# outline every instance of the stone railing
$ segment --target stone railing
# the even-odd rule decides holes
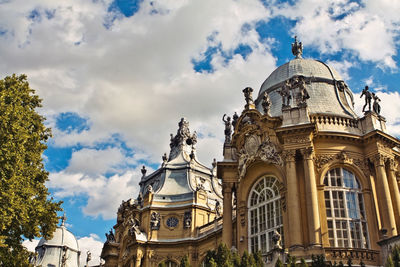
[[[379,251],[372,250],[366,249],[361,249],[353,248],[355,249],[347,248],[325,248],[325,253],[327,260],[338,262],[341,261],[345,264],[350,257],[354,263],[362,261],[365,263],[368,262],[378,262],[379,260]]]
[[[222,227],[222,222],[223,224],[222,217],[219,218],[209,223],[197,228],[197,237],[200,237],[208,234],[209,233],[214,231]]]
[[[310,116],[311,122],[315,123],[317,127],[318,130],[323,131],[335,131],[346,132],[356,134],[362,134],[362,131],[359,126],[359,120],[351,118],[337,116],[324,114],[314,114]]]

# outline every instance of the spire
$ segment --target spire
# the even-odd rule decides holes
[[[174,137],[172,133],[171,136],[170,149],[171,147],[170,153],[168,159],[168,161],[170,161],[178,156],[180,152],[185,151],[189,154],[192,151],[194,151],[194,148],[197,142],[197,135],[195,131],[192,136],[189,129],[189,122],[184,118],[182,118],[179,123],[179,127],[175,136]]]
[[[65,228],[65,222],[67,219],[65,211],[63,215],[61,218],[61,226],[64,226]]]
[[[293,44],[292,42],[292,53],[295,57],[296,58],[302,58],[303,48],[302,42],[298,42],[297,40],[297,36],[295,36],[294,39],[295,39]]]

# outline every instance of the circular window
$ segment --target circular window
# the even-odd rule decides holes
[[[166,222],[166,225],[171,228],[173,228],[177,226],[179,221],[178,218],[174,217],[169,217]]]

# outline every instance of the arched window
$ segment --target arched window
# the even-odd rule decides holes
[[[329,241],[331,247],[369,248],[367,224],[363,198],[360,185],[354,174],[348,170],[343,168],[336,168],[329,171],[324,178],[325,192],[324,191]]]
[[[255,252],[260,251],[263,253],[267,252],[273,248],[272,237],[275,229],[282,235],[282,246],[283,244],[283,232],[282,215],[280,201],[280,197],[278,189],[278,183],[277,179],[271,176],[267,176],[260,179],[253,187],[249,195],[248,205],[249,231],[250,242],[249,243],[249,252]]]
[[[178,264],[176,262],[169,260],[167,260],[163,262],[158,265],[160,267],[178,267]]]

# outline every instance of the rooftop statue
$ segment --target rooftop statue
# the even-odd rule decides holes
[[[253,99],[252,96],[253,89],[250,87],[246,87],[243,91],[245,98],[246,104],[245,108],[248,109],[250,105],[254,105]]]
[[[370,91],[369,92],[369,88],[370,87],[366,86],[365,87],[362,91],[362,93],[360,97],[365,96],[365,103],[362,110],[363,112],[371,111],[371,105],[372,95]],[[366,106],[367,107],[368,104],[368,109],[369,110],[365,111]]]
[[[231,141],[232,130],[231,119],[228,115],[226,119],[225,118],[226,114],[224,114],[222,120],[225,124],[225,128],[224,132],[225,136],[225,143],[230,143]]]
[[[306,88],[305,84],[306,82],[304,76],[301,76],[293,78],[292,83],[292,89],[294,88],[298,88],[299,90],[297,98],[297,105],[300,106],[307,106],[306,100],[310,98],[310,96]]]
[[[237,113],[235,111],[232,117],[233,121],[232,119],[232,124],[234,128],[235,128],[237,121],[239,117]]]
[[[293,55],[297,58],[302,58],[303,48],[302,42],[298,42],[297,40],[297,36],[295,36],[295,40],[293,44],[292,42],[292,51]]]
[[[379,103],[380,103],[381,100],[380,99],[375,93],[372,93],[372,97],[374,101],[373,104],[373,110],[376,114],[380,115],[381,108]]]
[[[262,100],[262,106],[264,111],[264,115],[265,114],[271,115],[269,113],[271,105],[271,101],[269,96],[267,92],[264,92],[264,94]]]
[[[281,90],[276,91],[282,96],[282,108],[289,107],[290,107],[290,101],[292,97],[290,92],[291,88],[291,84],[288,79],[284,82],[284,84],[281,89]]]

